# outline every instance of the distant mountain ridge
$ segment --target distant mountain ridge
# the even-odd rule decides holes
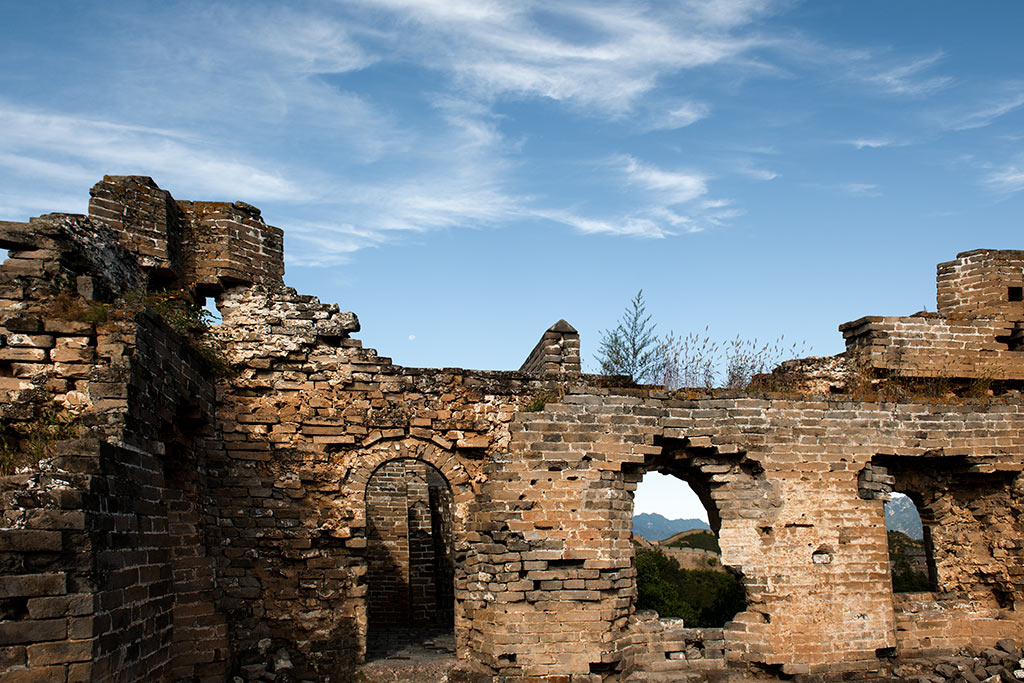
[[[648,540],[657,541],[666,539],[679,532],[694,529],[710,530],[708,523],[698,519],[669,519],[657,513],[642,513],[633,517],[633,533]]]
[[[699,519],[669,519],[657,513],[642,513],[633,517],[633,533],[650,541],[662,541],[679,532],[694,529],[710,530],[709,524]],[[885,504],[886,530],[902,532],[912,539],[919,540],[923,538],[923,529],[921,520],[915,507],[907,496],[896,496]]]
[[[886,529],[890,531],[900,531],[912,539],[919,540],[923,539],[923,526],[918,511],[908,496],[900,495],[893,498],[885,503],[885,511]]]

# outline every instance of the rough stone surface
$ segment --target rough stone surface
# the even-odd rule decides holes
[[[939,267],[939,313],[907,318],[865,318],[843,326],[849,349],[838,358],[800,360],[758,379],[759,391],[663,390],[580,374],[578,333],[562,320],[549,329],[517,373],[398,367],[350,336],[360,328],[355,315],[283,286],[282,236],[248,204],[177,201],[148,178],[107,176],[94,188],[89,217],[52,214],[26,223],[0,223],[0,246],[12,251],[0,270],[0,416],[6,476],[0,478],[0,675],[4,680],[255,681],[449,680],[564,683],[632,681],[915,678],[919,680],[994,680],[1018,675],[1013,663],[1024,624],[1024,418],[1019,392],[1024,373],[1016,331],[1024,320],[1022,252],[974,251]],[[748,606],[721,629],[696,629],[637,610],[631,522],[635,485],[651,470],[686,480],[706,505],[726,569],[742,577]],[[923,515],[934,592],[893,594],[882,505],[893,490],[909,494]],[[224,318],[203,344],[177,331],[144,301],[164,289],[215,300]],[[405,643],[418,628],[441,644],[426,662]]]

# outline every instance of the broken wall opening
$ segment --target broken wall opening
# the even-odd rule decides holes
[[[890,500],[885,503],[886,526],[893,591],[897,593],[930,592],[937,590],[937,579],[931,529],[935,519],[926,511],[922,516],[921,509],[914,500],[914,495],[894,491]]]
[[[452,490],[442,473],[426,462],[410,458],[399,458],[382,463],[369,478],[365,495],[367,534],[367,658],[385,656],[410,645],[452,637],[454,626],[454,559]]]
[[[643,538],[634,530],[634,560],[637,577],[636,610],[655,610],[661,618],[680,618],[691,628],[719,628],[746,609],[746,597],[740,573],[722,563],[718,536],[721,526],[721,514],[712,494],[711,476],[700,469],[686,451],[676,451],[648,463],[638,474],[641,480],[634,498],[634,509],[648,509],[647,496],[671,496],[676,501],[689,503],[686,507],[678,506],[679,513],[691,518],[686,525],[693,527],[672,533],[661,539]]]
[[[871,461],[874,468],[882,467],[892,481],[890,491],[905,493],[913,502],[921,516],[931,600],[945,600],[968,596],[978,605],[985,604],[994,609],[1013,609],[1024,589],[1005,546],[1004,538],[1019,533],[1020,523],[1012,511],[1019,495],[1015,480],[1018,475],[1015,471],[1003,471],[973,462],[965,456],[943,456],[940,452],[916,457],[892,456],[877,456]]]

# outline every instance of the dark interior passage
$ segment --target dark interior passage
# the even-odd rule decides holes
[[[437,469],[425,462],[403,457],[383,463],[372,475],[366,488],[367,560],[368,657],[382,656],[415,642],[437,639],[452,633],[454,618],[454,564],[452,524],[452,493],[447,481]]]

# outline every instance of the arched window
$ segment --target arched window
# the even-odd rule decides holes
[[[365,497],[367,529],[367,603],[368,621],[367,650],[368,658],[386,655],[411,643],[423,642],[452,632],[454,619],[454,562],[452,520],[453,509],[451,488],[441,472],[428,463],[410,457],[386,461],[374,471],[367,484]]]

